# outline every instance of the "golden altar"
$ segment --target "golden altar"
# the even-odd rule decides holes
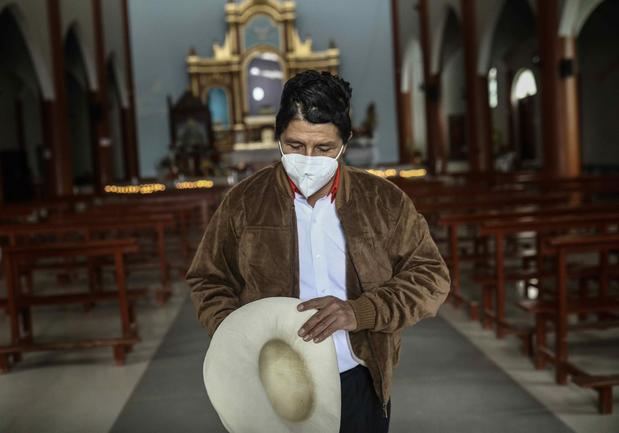
[[[332,41],[328,49],[321,51],[313,51],[311,38],[302,39],[296,27],[296,5],[294,1],[261,0],[246,0],[239,3],[228,1],[225,6],[227,29],[223,43],[213,43],[213,57],[201,57],[192,48],[186,60],[190,91],[210,108],[216,147],[221,153],[261,151],[270,148],[275,149],[277,145],[273,141],[273,130],[283,83],[296,73],[309,69],[323,70],[338,73],[340,57],[339,50]]]

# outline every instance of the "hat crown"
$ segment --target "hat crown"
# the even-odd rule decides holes
[[[218,327],[209,344],[203,367],[203,376],[208,395],[226,430],[231,433],[339,433],[341,410],[340,380],[334,343],[330,337],[318,343],[304,341],[298,334],[298,330],[316,313],[315,309],[298,310],[299,298],[271,297],[250,302],[229,313]]]
[[[300,422],[309,418],[314,408],[314,399],[315,388],[311,375],[303,357],[287,343],[280,339],[272,339],[264,344],[260,352],[258,364],[259,364],[260,379],[272,406],[277,415],[288,421],[295,422]]]

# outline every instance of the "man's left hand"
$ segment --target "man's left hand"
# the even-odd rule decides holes
[[[316,309],[318,310],[302,327],[297,334],[306,341],[314,340],[318,344],[338,330],[354,331],[357,327],[357,321],[353,310],[348,302],[332,296],[326,296],[309,300],[299,304],[298,311],[305,311],[309,309]]]

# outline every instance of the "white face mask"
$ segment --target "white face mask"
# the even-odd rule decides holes
[[[309,157],[301,154],[284,154],[282,149],[281,140],[279,145],[282,156],[281,161],[288,175],[303,195],[307,198],[309,198],[327,184],[336,173],[338,165],[338,159],[342,153],[344,146],[343,145],[338,154],[335,158],[323,156],[313,156]]]

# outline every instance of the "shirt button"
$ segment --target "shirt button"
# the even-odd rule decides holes
[[[318,253],[316,256],[317,259],[320,259],[321,257],[320,253],[319,255]]]

